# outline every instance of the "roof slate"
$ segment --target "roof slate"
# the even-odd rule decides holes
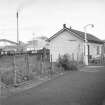
[[[99,44],[103,43],[103,41],[91,34],[87,33],[87,38],[88,42],[101,43]],[[82,38],[83,38],[84,41],[85,37],[85,33],[81,31],[76,30],[71,28],[70,30],[69,28],[69,30],[78,35]]]

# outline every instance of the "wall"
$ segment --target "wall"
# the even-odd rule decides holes
[[[105,42],[104,40],[103,51],[104,57],[105,55]]]
[[[29,42],[25,49],[28,51],[31,50],[36,50],[43,49],[43,47],[46,47],[47,42],[46,41],[41,39],[38,39],[34,41],[34,44],[33,41],[30,41],[30,44]],[[35,43],[35,41],[36,41],[36,42]]]
[[[68,54],[72,56],[73,54],[75,60],[76,59],[81,59],[81,55],[83,54],[83,42],[79,39],[73,35],[68,32],[69,31],[65,31],[63,32],[55,38],[50,41],[50,45],[49,49],[50,47],[50,52],[52,55],[52,60],[55,61],[58,59],[59,55],[61,55]],[[77,54],[78,56],[80,58],[77,58]]]
[[[94,58],[100,56],[102,51],[102,46],[104,45],[100,44],[90,43],[88,44],[90,48],[90,52],[89,52],[91,56],[92,54],[92,58]],[[97,54],[97,48],[99,45],[99,54]]]

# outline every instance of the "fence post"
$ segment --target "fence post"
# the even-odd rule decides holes
[[[26,74],[28,77],[29,73],[29,61],[28,54],[25,54],[25,60],[26,70]]]
[[[2,74],[0,72],[0,98],[2,95],[2,85],[1,76]],[[0,101],[1,101],[1,100],[0,99]],[[1,103],[0,102],[0,104],[1,104]]]
[[[51,71],[55,72],[54,71],[53,66],[52,58],[52,54],[51,57]]]
[[[1,72],[0,74],[0,105],[2,105],[2,87],[1,76]]]
[[[17,81],[16,75],[17,77],[16,72],[16,62],[15,53],[13,56],[13,66],[14,78],[14,86],[17,86],[17,82],[16,79]]]
[[[44,73],[43,66],[43,57],[41,53],[41,73]]]
[[[84,53],[82,53],[81,56],[81,60],[82,62],[80,63],[84,64]]]
[[[77,52],[77,64],[79,64],[79,54]]]
[[[4,84],[2,82],[2,77],[1,79],[2,73],[0,73],[0,98],[4,95],[3,92]],[[1,100],[0,99],[0,101],[1,101]],[[0,104],[1,105],[1,102]]]
[[[72,61],[74,61],[74,54],[72,52]]]

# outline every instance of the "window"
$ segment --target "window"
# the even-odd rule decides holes
[[[100,53],[100,49],[99,48],[101,47],[97,46],[97,55],[101,54]]]

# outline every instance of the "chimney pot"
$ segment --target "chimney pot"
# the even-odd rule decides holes
[[[70,30],[72,28],[70,25]]]
[[[63,28],[66,28],[66,24],[63,24]]]

